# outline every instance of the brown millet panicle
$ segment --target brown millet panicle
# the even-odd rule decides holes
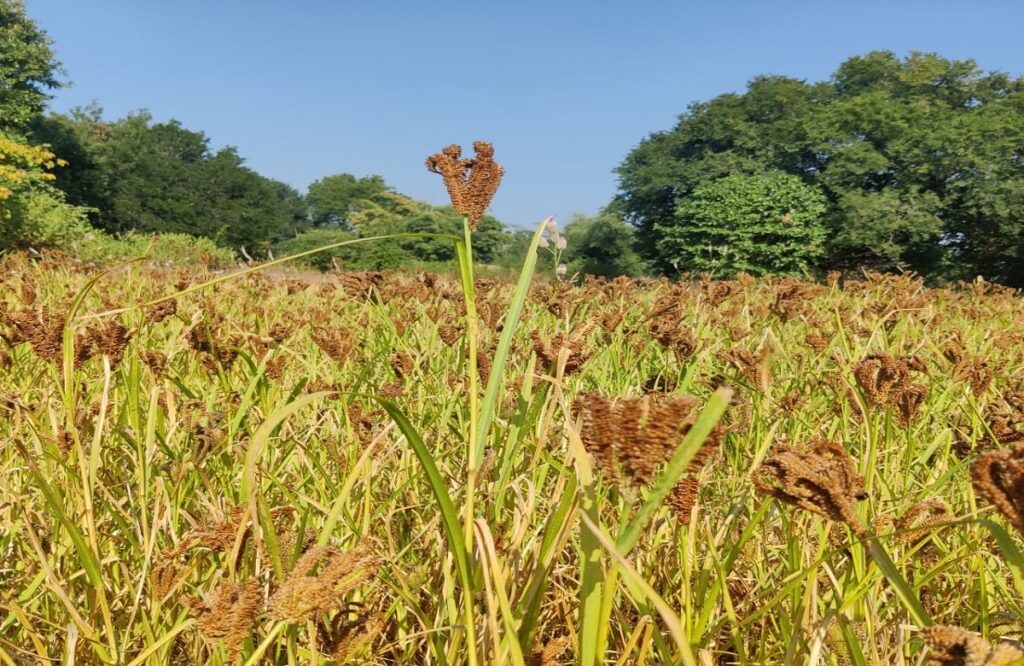
[[[476,155],[473,159],[461,159],[462,149],[457,145],[450,145],[444,148],[441,153],[430,155],[426,160],[427,169],[442,176],[453,207],[461,215],[468,218],[474,231],[499,186],[505,170],[493,158],[494,150],[492,145],[485,141],[477,141],[473,144]]]
[[[869,355],[859,362],[853,365],[853,373],[858,384],[862,389],[869,404],[881,407],[894,406],[897,396],[908,383],[913,371],[926,372],[926,368],[921,360],[914,356],[896,357],[882,353]]]
[[[859,536],[866,534],[866,528],[856,513],[854,506],[856,502],[867,498],[864,478],[857,473],[850,455],[837,443],[819,439],[813,439],[801,448],[781,444],[755,473],[754,482],[758,490],[783,502],[846,524]]]
[[[461,159],[462,150],[460,146],[454,144],[444,147],[441,153],[428,156],[426,160],[426,166],[429,171],[441,175],[449,195],[453,208],[462,215],[468,215],[468,208],[465,189],[467,168],[469,161]]]
[[[593,455],[608,481],[618,480],[620,468],[634,485],[649,485],[655,481],[657,469],[672,457],[699,414],[698,399],[688,396],[657,394],[613,400],[598,393],[584,393],[576,401],[576,411],[582,414],[581,439],[587,451]],[[698,490],[694,477],[718,448],[723,430],[717,426],[688,465],[688,475],[678,482],[666,502],[682,520],[688,521]]]
[[[332,546],[311,548],[301,556],[287,578],[270,598],[270,612],[273,619],[281,620],[300,621],[317,617],[340,607],[343,595],[374,576],[382,560],[364,547],[357,547],[343,553]],[[316,576],[311,572],[319,565],[320,569]]]
[[[893,526],[897,533],[896,538],[899,542],[912,544],[916,544],[925,539],[936,529],[941,529],[939,526],[954,519],[953,515],[946,504],[940,500],[930,499],[916,503],[906,510],[900,518],[894,522]]]
[[[371,614],[361,616],[351,621],[345,621],[343,614],[335,617],[328,631],[321,625],[319,633],[324,650],[338,663],[350,663],[350,660],[358,659],[384,629],[385,617],[382,613],[376,612]]]
[[[156,324],[177,313],[177,303],[174,299],[153,305],[146,309],[144,317],[144,323],[149,324]]]
[[[52,311],[44,305],[39,305],[34,308],[13,313],[2,313],[0,323],[8,328],[9,333],[0,335],[9,346],[14,346],[23,342],[28,342],[36,356],[43,360],[58,363],[62,360],[63,331],[66,320],[65,315]]]
[[[204,598],[191,597],[184,600],[185,605],[189,607],[192,616],[196,618],[199,629],[207,639],[223,638],[224,644],[232,660],[240,653],[244,641],[251,631],[255,618],[264,602],[258,581],[251,578],[242,583],[223,581],[215,591]]]
[[[588,321],[570,334],[557,334],[549,340],[543,338],[538,330],[532,331],[531,335],[534,350],[540,360],[546,365],[550,366],[556,363],[562,349],[568,349],[569,353],[565,363],[564,373],[568,375],[578,372],[584,363],[589,359],[590,355],[585,349],[585,343],[587,338],[597,325],[594,321]]]
[[[399,351],[392,355],[389,360],[390,366],[398,379],[404,380],[412,376],[415,366],[412,356],[406,352]]]
[[[1003,643],[994,648],[978,634],[956,626],[939,626],[921,628],[921,635],[930,650],[930,664],[937,666],[1005,666],[1024,656],[1024,652],[1009,644]]]
[[[1024,443],[1017,443],[1009,448],[994,450],[983,454],[977,458],[971,467],[971,479],[975,493],[996,507],[1018,531],[1024,533]]]
[[[530,654],[526,656],[525,662],[527,666],[557,666],[561,663],[561,658],[572,643],[571,636],[561,636],[550,641],[542,648],[534,651]]]
[[[492,144],[486,141],[475,141],[474,146],[475,156],[471,163],[470,170],[466,186],[466,202],[469,207],[469,217],[473,230],[482,217],[500,185],[504,172],[503,168],[493,159],[494,151]]]
[[[355,342],[349,330],[312,325],[310,329],[310,336],[312,340],[319,348],[339,365],[343,364],[350,355],[355,347]]]
[[[109,320],[91,328],[86,333],[86,344],[90,346],[93,353],[108,356],[111,366],[119,365],[127,345],[134,335],[134,331],[130,330],[115,320]]]

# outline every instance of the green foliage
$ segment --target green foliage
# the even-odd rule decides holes
[[[25,247],[64,246],[71,240],[81,235],[87,228],[84,210],[67,204],[62,193],[52,185],[54,177],[50,170],[62,165],[50,152],[40,147],[28,145],[0,133],[0,250]]]
[[[743,94],[728,94],[690,107],[672,130],[653,134],[630,153],[618,169],[622,188],[613,208],[637,226],[641,249],[662,271],[670,268],[670,258],[661,255],[661,230],[674,227],[677,205],[700,187],[728,175],[753,175],[780,171],[796,176],[818,189],[829,201],[824,219],[828,232],[820,268],[910,268],[937,280],[981,276],[1015,285],[1024,285],[1024,228],[1018,215],[1024,198],[1024,163],[1019,158],[1024,139],[1024,80],[997,73],[982,73],[973,61],[947,60],[932,54],[914,53],[903,60],[884,50],[846,60],[828,82],[810,83],[784,77],[757,77]]]
[[[220,245],[235,248],[245,246],[251,254],[261,253],[277,240],[299,232],[309,226],[306,208],[301,196],[287,185],[264,177],[249,169],[233,147],[211,152],[208,138],[201,132],[188,131],[176,121],[155,124],[148,112],[134,114],[114,122],[105,122],[95,107],[64,116],[56,115],[37,125],[37,134],[78,158],[79,168],[61,176],[57,183],[73,201],[96,209],[95,225],[109,232],[179,233],[210,238]]]
[[[580,273],[610,277],[623,275],[630,276],[640,276],[645,266],[634,248],[634,230],[620,219],[610,213],[603,213],[593,217],[580,215],[573,218],[566,224],[563,233],[567,243],[563,258],[567,264],[569,273]]]
[[[820,219],[826,207],[824,197],[814,188],[787,174],[775,173],[766,175],[729,176],[699,187],[677,204],[674,224],[654,226],[659,235],[659,255],[680,271],[707,272],[726,277],[742,271],[756,275],[771,274],[799,274],[807,272],[821,253],[825,230]]]
[[[122,262],[145,256],[150,263],[182,266],[192,268],[200,266],[210,269],[223,269],[237,265],[237,260],[232,251],[217,245],[209,239],[173,233],[147,235],[130,233],[119,236],[110,235],[93,229],[66,246],[80,260],[105,264]]]
[[[345,173],[326,177],[310,184],[306,198],[313,223],[317,226],[351,228],[349,217],[354,213],[366,207],[373,207],[379,197],[390,190],[381,176],[374,175],[361,178]]]
[[[342,269],[371,270],[390,269],[413,263],[414,259],[395,239],[382,242],[369,242],[315,254],[295,260],[302,265],[319,270],[329,270],[337,264]],[[273,249],[275,257],[284,257],[340,242],[357,238],[356,234],[340,229],[311,229],[293,238],[277,243]]]
[[[42,113],[49,96],[46,91],[60,86],[57,76],[60,70],[51,48],[51,39],[26,14],[23,0],[0,0],[0,130],[20,132]]]

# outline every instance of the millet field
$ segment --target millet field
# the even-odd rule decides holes
[[[253,267],[230,276],[131,264],[104,270],[65,258],[7,255],[0,271],[0,661],[6,663],[243,664],[1018,664],[1024,580],[1020,530],[1024,529],[1024,319],[1018,294],[980,281],[936,290],[909,275],[832,275],[822,284],[788,279],[562,281],[534,276],[530,257],[518,282],[473,277],[467,222],[462,276],[337,271],[316,279]],[[532,248],[558,240],[550,222],[537,229]]]

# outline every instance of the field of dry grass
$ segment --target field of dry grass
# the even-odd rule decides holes
[[[10,255],[0,269],[0,663],[230,664],[1017,664],[1024,595],[1024,448],[1024,367],[1024,314],[1019,296],[984,282],[932,290],[910,277],[871,275],[817,284],[787,279],[708,281],[501,282],[477,279],[469,293],[457,278],[420,274],[335,273],[314,282],[253,273],[205,287],[201,275],[131,266],[107,273],[71,262]]]

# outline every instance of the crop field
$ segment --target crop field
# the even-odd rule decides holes
[[[1024,369],[1024,316],[1018,294],[983,282],[932,290],[911,276],[833,275],[821,284],[790,279],[562,281],[525,275],[520,282],[426,274],[334,272],[317,281],[256,269],[231,277],[131,264],[108,272],[70,260],[13,254],[3,259],[0,284],[0,663],[159,664],[1008,664],[1017,662],[1024,596],[1024,448]]]

